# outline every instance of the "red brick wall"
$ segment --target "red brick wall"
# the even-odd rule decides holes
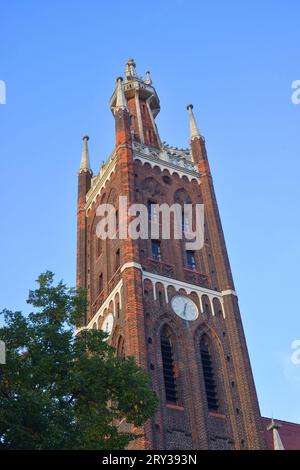
[[[86,285],[89,291],[91,305],[88,318],[92,318],[104,299],[119,279],[123,279],[122,309],[115,323],[114,342],[121,334],[125,341],[125,353],[134,357],[141,366],[149,370],[153,387],[160,399],[160,406],[155,416],[145,427],[145,438],[132,445],[136,448],[150,447],[154,449],[219,449],[264,448],[264,440],[255,388],[236,296],[228,295],[224,297],[226,318],[219,314],[220,306],[216,303],[215,313],[200,314],[196,321],[185,322],[178,318],[171,309],[169,301],[176,291],[169,288],[167,300],[162,289],[161,298],[154,299],[153,285],[147,280],[143,286],[141,271],[135,267],[129,267],[123,272],[115,270],[115,252],[120,249],[121,263],[136,262],[141,264],[144,270],[220,291],[234,288],[227,253],[204,144],[196,140],[192,145],[194,158],[198,163],[201,175],[201,184],[169,173],[134,160],[131,145],[131,127],[129,113],[123,110],[116,113],[116,141],[117,167],[89,212],[83,217],[82,202],[79,198],[78,229],[78,285]],[[150,199],[158,203],[165,202],[171,205],[187,195],[192,203],[205,203],[205,244],[203,249],[196,254],[196,273],[189,272],[185,267],[184,247],[181,241],[162,240],[162,262],[158,263],[151,260],[150,240],[128,240],[102,241],[102,256],[96,257],[96,246],[95,227],[97,222],[96,209],[100,201],[116,202],[119,195],[127,195],[129,202],[141,202],[145,204]],[[166,323],[173,336],[179,401],[176,407],[167,404],[165,398],[160,341],[160,330]],[[216,413],[208,413],[199,347],[200,336],[204,333],[210,338],[213,346],[213,362],[221,408]],[[104,289],[102,295],[97,289],[99,273],[103,273]],[[150,116],[144,115],[143,120],[145,127],[150,126]],[[129,101],[130,113],[135,114],[133,102]],[[190,293],[191,298],[200,306],[196,294]]]

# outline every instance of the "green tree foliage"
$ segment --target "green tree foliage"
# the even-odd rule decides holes
[[[29,293],[28,303],[33,305],[35,311],[26,317],[20,312],[3,311],[5,319],[4,327],[0,328],[0,337],[6,344],[6,364],[0,366],[0,449],[124,449],[131,440],[135,439],[138,435],[128,432],[129,424],[139,427],[154,414],[157,404],[156,396],[149,386],[149,375],[136,365],[133,359],[117,357],[113,348],[108,344],[106,335],[102,331],[82,329],[75,337],[75,327],[81,325],[86,311],[87,305],[85,292],[67,288],[62,282],[54,286],[53,273],[47,272],[39,276],[37,289]],[[116,425],[122,421],[128,424],[123,431]]]

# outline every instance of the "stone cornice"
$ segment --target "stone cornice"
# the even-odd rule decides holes
[[[164,148],[161,150],[153,148],[143,145],[139,143],[133,143],[133,158],[140,161],[144,163],[148,162],[152,167],[157,166],[162,170],[167,169],[171,174],[177,173],[180,177],[185,176],[191,181],[193,179],[197,180],[200,184],[200,175],[196,169],[192,161],[186,158],[182,155],[182,151],[178,151],[178,155],[171,155],[168,148]]]

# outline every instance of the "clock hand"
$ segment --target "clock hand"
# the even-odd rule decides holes
[[[186,316],[186,312],[187,304],[188,304],[186,301],[183,313],[184,316]]]

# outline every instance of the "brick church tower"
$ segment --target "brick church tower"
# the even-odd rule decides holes
[[[160,110],[159,100],[148,71],[144,80],[137,75],[134,61],[130,58],[126,65],[124,80],[119,77],[110,104],[115,121],[115,149],[95,177],[91,172],[88,151],[88,136],[84,137],[81,165],[78,174],[78,212],[77,285],[88,288],[89,306],[85,327],[104,329],[110,334],[109,340],[116,348],[118,354],[133,356],[138,364],[150,372],[153,388],[159,397],[159,408],[153,419],[144,426],[145,438],[134,444],[135,448],[167,449],[265,449],[260,413],[235,290],[229,262],[204,140],[197,127],[192,105],[188,106],[190,126],[190,149],[178,149],[161,142],[154,119]],[[99,218],[96,212],[99,204],[109,203],[118,208],[119,196],[126,196],[130,207],[133,202],[147,206],[149,223],[155,219],[159,226],[160,220],[153,208],[157,204],[204,204],[204,244],[202,250],[188,251],[183,239],[120,239],[118,235],[124,224],[116,212],[116,238],[101,240],[95,232]]]

